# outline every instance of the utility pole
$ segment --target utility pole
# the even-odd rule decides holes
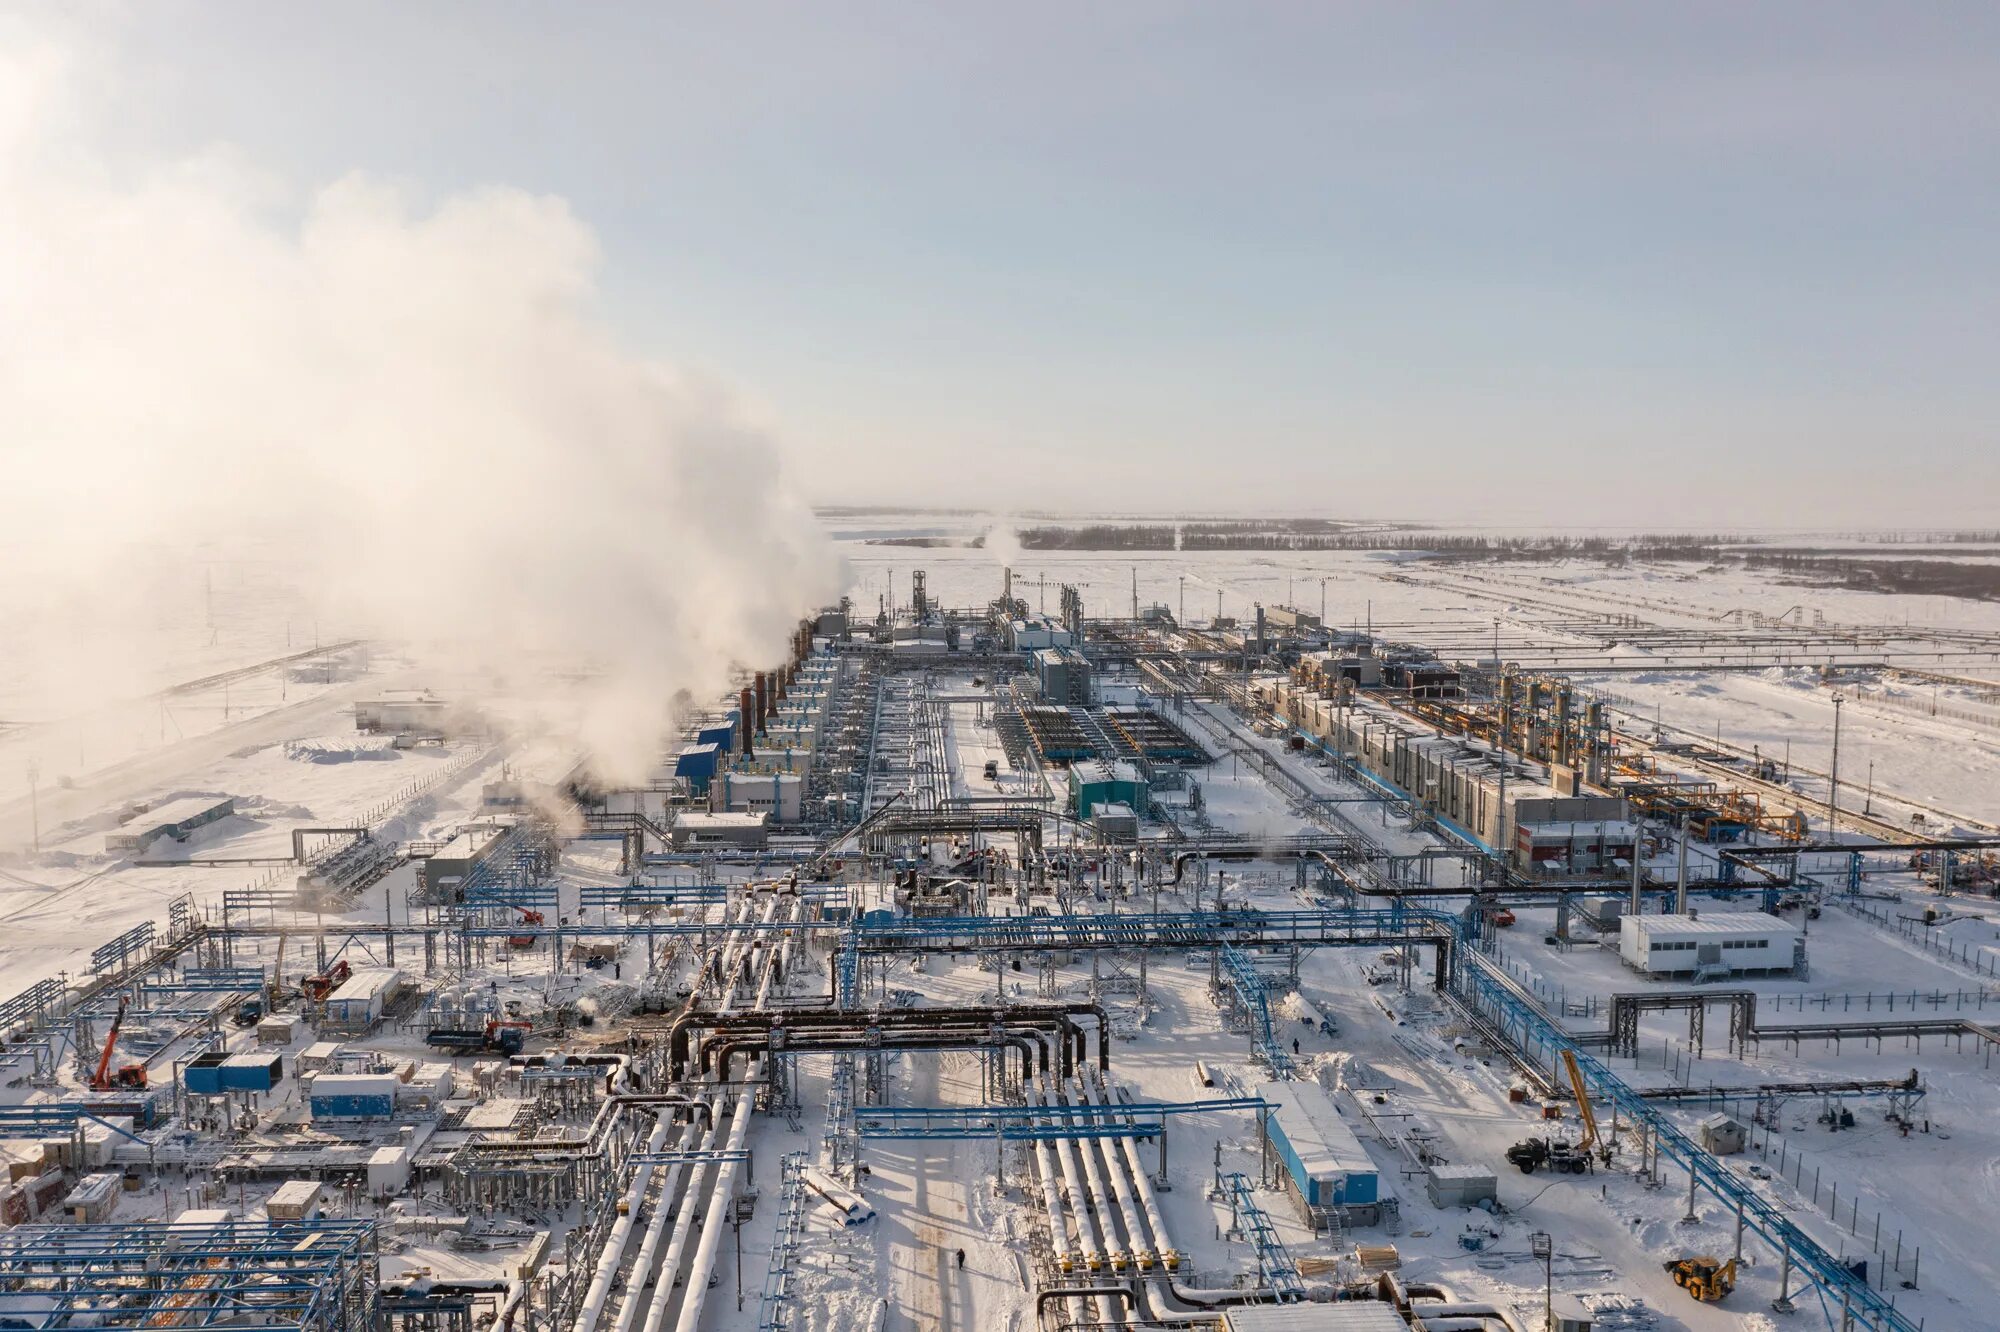
[[[1829,811],[1828,840],[1838,840],[1839,754],[1842,707],[1845,701],[1843,694],[1835,693],[1832,699],[1835,712],[1828,807]]]
[[[1545,1263],[1545,1312],[1542,1326],[1543,1332],[1553,1332],[1552,1297],[1552,1256],[1553,1252],[1552,1237],[1548,1232],[1536,1231],[1529,1236],[1532,1255]]]
[[[1676,872],[1676,890],[1674,902],[1674,914],[1685,916],[1688,911],[1688,822],[1683,818],[1679,830]]]
[[[744,1301],[742,1277],[740,1228],[742,1223],[741,1198],[733,1202],[731,1218],[734,1244],[736,1301],[738,1311],[742,1310]]]
[[[1185,593],[1186,575],[1182,573],[1179,577],[1179,626],[1184,628],[1186,624],[1185,607]]]
[[[1327,609],[1326,595],[1327,577],[1321,577],[1320,582],[1321,594],[1320,609],[1321,629],[1325,630]]]

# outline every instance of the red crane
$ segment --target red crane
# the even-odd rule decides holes
[[[517,905],[513,908],[520,913],[523,925],[542,926],[545,922],[545,915],[540,911]],[[538,937],[534,935],[517,935],[511,937],[509,941],[511,946],[518,949],[534,948]]]
[[[111,1064],[127,1007],[127,997],[121,995],[116,1012],[90,1083],[92,1091],[104,1092],[120,1088],[144,1089],[147,1085],[147,1072],[144,1064],[128,1064],[119,1068],[114,1076],[111,1071]]]

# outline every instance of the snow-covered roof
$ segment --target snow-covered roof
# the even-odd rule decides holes
[[[1797,934],[1797,927],[1773,915],[1761,912],[1706,913],[1698,916],[1668,914],[1658,915],[1626,915],[1622,918],[1628,928],[1637,930],[1649,938],[1712,935],[1744,936],[1749,935]]]
[[[1313,1083],[1259,1083],[1254,1094],[1272,1105],[1272,1116],[1308,1175],[1314,1178],[1358,1172],[1372,1174],[1376,1170],[1354,1131],[1336,1110],[1329,1095]]]

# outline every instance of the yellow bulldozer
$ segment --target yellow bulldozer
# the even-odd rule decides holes
[[[1703,1255],[1686,1257],[1664,1264],[1665,1269],[1678,1285],[1700,1302],[1713,1302],[1721,1300],[1733,1291],[1737,1268],[1735,1258],[1725,1262],[1716,1257]]]

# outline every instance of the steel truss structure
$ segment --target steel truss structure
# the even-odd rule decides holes
[[[297,1223],[234,1222],[188,1225],[159,1223],[19,1227],[0,1234],[0,1322],[43,1329],[167,1328],[230,1325],[266,1332],[373,1332],[377,1314],[379,1270],[374,1221],[317,1220]]]
[[[1734,1213],[1738,1225],[1756,1234],[1825,1299],[1842,1327],[1880,1332],[1919,1332],[1917,1324],[1808,1234],[1744,1178],[1686,1134],[1658,1106],[1622,1080],[1558,1024],[1540,1005],[1525,999],[1511,980],[1485,957],[1470,949],[1461,949],[1451,988],[1460,1000],[1482,1016],[1526,1059],[1552,1070],[1565,1051],[1574,1057],[1591,1096],[1611,1102],[1623,1116],[1649,1134],[1661,1155],[1688,1172],[1693,1183]]]

